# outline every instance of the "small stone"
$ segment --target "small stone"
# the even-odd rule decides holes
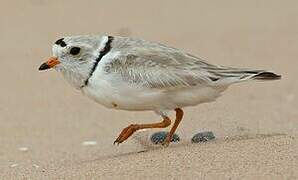
[[[82,145],[85,146],[93,146],[97,144],[97,142],[95,141],[86,141],[82,142]]]
[[[192,143],[197,143],[204,142],[215,139],[215,137],[213,133],[214,132],[208,131],[204,132],[202,132],[195,134],[191,140]]]
[[[13,164],[9,166],[12,168],[16,167],[20,164]]]
[[[28,151],[28,148],[26,147],[21,147],[19,148],[18,149],[18,150],[24,152]]]
[[[35,164],[33,164],[33,167],[37,169],[39,168],[39,165]]]
[[[169,132],[159,131],[161,132],[157,132],[151,135],[151,139],[150,137],[152,143],[157,144],[161,144],[165,140],[168,133]],[[174,134],[171,140],[171,142],[178,142],[180,141],[180,137],[176,134]]]

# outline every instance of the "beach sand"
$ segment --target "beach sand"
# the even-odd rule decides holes
[[[0,179],[190,179],[298,179],[298,82],[297,78],[298,62],[298,1],[264,0],[240,1],[236,0],[220,1],[174,1],[170,0],[162,1],[57,1],[33,0],[19,1],[2,1],[0,9],[0,45],[1,49],[0,74]],[[122,129],[132,123],[158,122],[160,117],[151,112],[130,112],[109,110],[93,102],[67,84],[60,74],[54,71],[38,72],[39,65],[52,55],[51,48],[54,41],[63,36],[83,34],[102,34],[131,36],[159,42],[182,49],[215,64],[271,70],[284,76],[281,81],[240,83],[232,86],[215,102],[185,109],[185,117],[177,131],[182,141],[167,148],[142,144],[136,137],[140,136],[146,144],[146,137],[158,130],[140,132],[121,145],[115,147],[112,143]],[[206,143],[191,144],[190,139],[196,132],[213,131],[217,139]]]

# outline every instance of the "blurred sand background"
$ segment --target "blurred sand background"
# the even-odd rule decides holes
[[[298,179],[298,82],[297,78],[298,64],[298,0],[244,0],[208,1],[200,0],[178,1],[169,0],[161,1],[100,1],[92,0],[86,1],[30,0],[24,1],[18,0],[14,1],[2,0],[0,8],[0,78],[1,82],[0,97],[0,179],[171,179]],[[132,36],[159,42],[183,49],[216,64],[240,67],[250,67],[272,70],[283,75],[283,80],[263,83],[257,82],[239,84],[232,87],[217,102],[186,109],[185,117],[177,132],[184,139],[179,145],[172,145],[168,148],[150,148],[142,146],[133,138],[117,147],[111,144],[123,128],[132,123],[159,121],[159,117],[150,112],[129,112],[109,110],[89,100],[67,84],[60,74],[53,71],[45,72],[37,72],[39,65],[51,55],[51,47],[54,41],[63,36],[85,34],[101,34]],[[213,131],[217,137],[216,141],[200,144],[189,144],[190,139],[194,133],[207,130]],[[97,141],[97,146],[81,146],[82,142],[88,140]],[[17,149],[21,147],[28,147],[26,153]]]

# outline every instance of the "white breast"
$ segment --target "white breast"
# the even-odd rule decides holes
[[[127,110],[151,110],[160,109],[159,99],[164,95],[162,90],[147,89],[142,87],[133,86],[127,82],[124,82],[120,75],[116,73],[106,73],[104,70],[104,65],[112,59],[119,55],[119,52],[111,52],[102,58],[93,74],[90,78],[88,82],[88,86],[82,88],[82,92],[89,97],[94,100],[98,103],[104,105],[105,107],[112,108]]]
[[[160,105],[157,103],[159,102],[158,98],[161,98],[162,94],[160,90],[156,91],[157,90],[151,90],[145,89],[141,87],[136,87],[132,86],[127,83],[122,81],[120,78],[110,74],[100,73],[100,71],[95,71],[94,77],[89,79],[89,84],[82,89],[83,93],[100,104],[105,106],[105,107],[118,109],[129,110],[135,110],[133,111],[142,110],[151,110],[160,109]]]

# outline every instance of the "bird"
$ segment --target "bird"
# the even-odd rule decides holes
[[[175,111],[176,116],[173,124],[162,145],[167,146],[169,145],[174,134],[184,115],[183,108],[209,102],[215,101],[230,85],[242,82],[258,80],[264,81],[281,79],[281,75],[276,74],[270,71],[245,68],[236,68],[212,64],[198,57],[179,49],[155,42],[144,40],[139,38],[102,35],[78,35],[74,36],[66,36],[55,41],[52,48],[53,56],[39,66],[39,71],[47,70],[52,68],[61,73],[66,80],[75,88],[99,104],[112,109],[132,111],[152,111],[161,117],[160,121],[155,122],[148,124],[132,124],[123,129],[113,144],[119,144],[127,140],[132,134],[141,129],[160,128],[166,128],[172,124],[172,120],[169,116],[169,111]]]

